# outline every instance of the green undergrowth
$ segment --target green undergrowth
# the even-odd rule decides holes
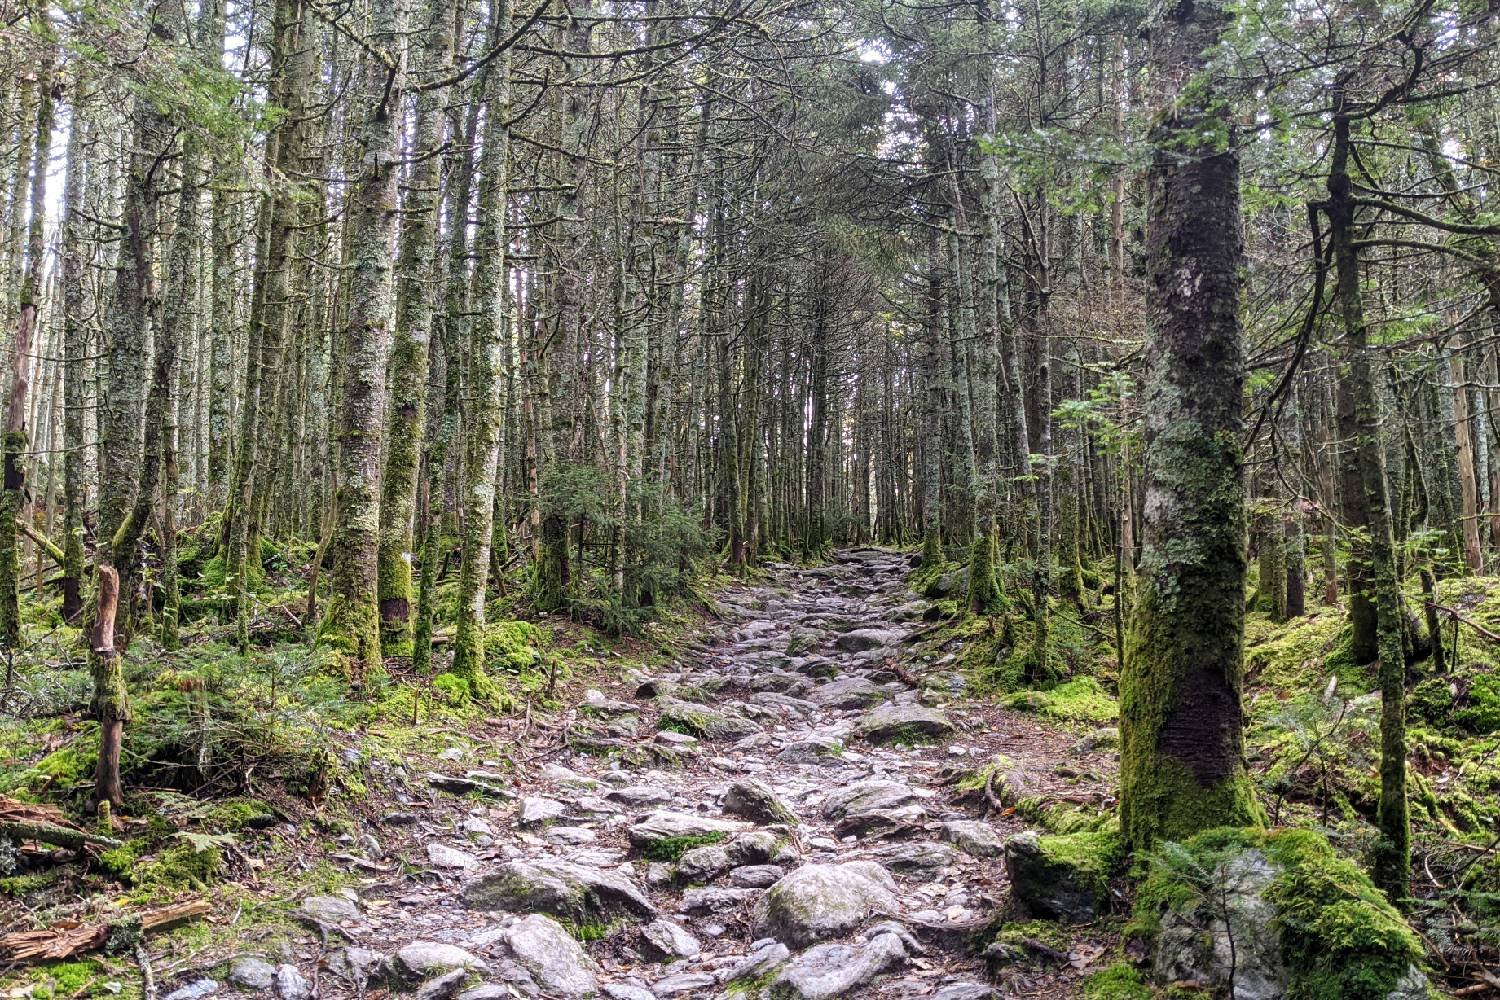
[[[1337,854],[1324,837],[1310,830],[1295,829],[1275,831],[1225,828],[1208,831],[1180,844],[1165,844],[1154,856],[1137,896],[1135,932],[1149,937],[1155,933],[1165,912],[1194,913],[1212,922],[1222,891],[1226,863],[1248,851],[1259,851],[1277,870],[1264,894],[1276,911],[1272,921],[1279,934],[1291,977],[1289,996],[1314,1000],[1383,1000],[1423,957],[1420,939],[1356,864]]]
[[[1014,692],[1002,698],[1001,703],[1007,707],[1036,714],[1055,721],[1101,723],[1117,719],[1119,713],[1118,702],[1095,677],[1085,676],[1070,680],[1049,689]]]
[[[667,863],[676,863],[689,851],[696,848],[721,843],[728,835],[723,832],[712,832],[708,834],[667,837],[648,841],[640,847],[640,854],[648,860]]]
[[[1141,973],[1131,965],[1120,963],[1089,975],[1084,981],[1082,993],[1084,1000],[1150,1000],[1153,994]]]

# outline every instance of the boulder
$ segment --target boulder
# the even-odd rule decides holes
[[[777,842],[774,836],[764,831],[753,831],[736,835],[726,843],[708,845],[688,850],[682,855],[677,864],[676,877],[680,882],[697,883],[707,882],[733,868],[749,865],[759,865],[770,861],[776,850]]]
[[[502,928],[498,941],[509,955],[527,972],[546,995],[562,998],[581,998],[594,996],[597,991],[594,963],[576,940],[554,920],[539,913],[511,919]]]
[[[749,821],[764,824],[795,824],[798,818],[780,799],[770,787],[755,779],[744,779],[731,784],[725,795],[723,804],[726,811]]]
[[[813,864],[805,865],[780,879],[767,893],[755,916],[754,928],[757,935],[773,937],[793,947],[805,947],[854,930],[874,915],[893,914],[899,911],[894,880],[884,868],[872,861],[855,861],[842,864]]]
[[[661,706],[660,727],[679,731],[703,740],[729,742],[735,741],[760,731],[761,727],[750,719],[713,710],[703,705],[663,696],[658,702]]]
[[[860,721],[858,729],[863,738],[875,744],[928,742],[947,738],[953,734],[954,726],[942,712],[919,705],[888,702],[868,712]]]
[[[627,835],[632,845],[652,860],[675,861],[692,848],[722,841],[730,834],[749,830],[749,824],[731,820],[725,820],[667,810],[658,810],[628,828]]]
[[[930,871],[946,867],[958,860],[958,851],[949,844],[914,841],[885,846],[875,852],[874,858],[888,869],[899,871]]]
[[[813,701],[828,708],[839,709],[862,709],[886,697],[888,693],[878,685],[863,676],[850,676],[832,680],[818,688],[811,696]]]
[[[698,940],[684,928],[671,920],[658,919],[641,927],[642,951],[647,957],[659,961],[672,961],[696,956],[701,950]]]
[[[519,826],[535,826],[562,817],[566,811],[565,805],[558,800],[538,795],[529,795],[522,799],[517,810],[516,821]]]
[[[438,867],[464,869],[474,867],[479,863],[478,858],[469,853],[442,843],[432,842],[427,845],[427,852],[430,864]]]
[[[889,779],[873,778],[853,783],[834,790],[823,800],[822,813],[826,819],[835,820],[851,815],[897,808],[919,801],[919,796],[909,786]]]
[[[1055,836],[1040,836],[1032,830],[1009,837],[1004,846],[1004,856],[1013,896],[1033,916],[1071,923],[1089,922],[1106,910],[1109,904],[1109,879],[1120,859],[1119,836],[1111,832],[1083,833]]]
[[[857,995],[855,990],[906,959],[906,948],[901,938],[893,933],[880,933],[863,943],[855,945],[837,944],[821,944],[809,949],[784,966],[773,981],[768,992],[779,1000],[836,1000]]]
[[[392,956],[395,969],[408,979],[419,980],[458,968],[471,969],[483,968],[484,963],[473,954],[455,945],[431,941],[418,940],[403,946]]]
[[[862,652],[884,648],[893,645],[901,639],[901,633],[878,628],[857,628],[839,636],[835,642],[838,648],[847,652]]]
[[[529,860],[517,859],[503,863],[493,872],[467,883],[462,894],[465,904],[474,909],[543,913],[578,923],[607,923],[625,917],[654,918],[656,908],[637,886],[621,874],[575,863],[547,859]]]
[[[245,955],[234,959],[231,963],[226,977],[230,984],[245,990],[267,990],[271,988],[276,974],[276,967],[259,956]]]
[[[363,917],[357,905],[350,900],[337,896],[320,895],[307,897],[300,904],[298,916],[313,922],[337,925],[361,921]]]
[[[1000,856],[1004,850],[1004,844],[997,830],[991,825],[982,821],[966,820],[952,820],[944,823],[941,829],[942,838],[971,856],[978,858]]]
[[[276,968],[274,975],[274,991],[279,1000],[310,1000],[315,994],[314,985],[301,972],[295,964],[283,963]]]
[[[1337,854],[1319,833],[1298,829],[1275,831],[1219,829],[1190,838],[1173,855],[1157,858],[1140,893],[1147,906],[1154,902],[1160,928],[1153,958],[1153,974],[1163,982],[1191,979],[1239,1000],[1283,1000],[1287,997],[1377,997],[1386,1000],[1425,1000],[1431,991],[1420,966],[1424,952],[1420,939],[1358,866]]]

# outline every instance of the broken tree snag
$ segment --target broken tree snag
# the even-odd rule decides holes
[[[212,905],[202,899],[148,910],[106,923],[76,924],[62,924],[46,929],[11,933],[0,937],[0,962],[25,964],[66,959],[102,948],[126,950],[140,935],[171,928],[192,919],[207,915]]]
[[[124,803],[120,777],[120,757],[124,726],[130,716],[128,697],[119,655],[115,648],[114,637],[119,595],[119,576],[113,567],[101,564],[97,570],[98,595],[94,629],[91,638],[91,664],[94,681],[93,712],[100,724],[100,743],[95,778],[94,802],[119,807]]]

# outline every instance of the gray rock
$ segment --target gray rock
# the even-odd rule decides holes
[[[266,990],[272,987],[276,971],[273,965],[259,956],[247,955],[235,958],[231,963],[226,977],[230,984],[248,990]]]
[[[574,845],[581,845],[591,843],[597,840],[597,834],[594,829],[582,826],[554,826],[547,829],[543,835],[550,842]]]
[[[216,980],[209,978],[202,978],[189,982],[166,994],[161,1000],[200,1000],[218,991],[220,985]]]
[[[701,996],[703,991],[709,989],[717,983],[715,977],[709,973],[696,972],[677,974],[655,983],[652,991],[659,997],[684,995]]]
[[[1118,747],[1120,740],[1120,732],[1117,726],[1107,726],[1096,729],[1083,737],[1074,745],[1074,751],[1080,753],[1086,753]]]
[[[312,896],[304,899],[299,906],[299,915],[317,922],[336,925],[361,921],[363,917],[357,905],[348,899],[336,896]]]
[[[893,645],[901,639],[901,633],[877,628],[858,628],[839,636],[835,643],[838,648],[847,652],[861,652],[879,649]]]
[[[471,969],[483,968],[484,963],[471,953],[455,945],[432,941],[418,940],[403,946],[393,956],[394,967],[405,976],[415,981],[458,968]]]
[[[594,963],[576,940],[554,920],[541,914],[531,914],[508,921],[502,928],[499,941],[514,960],[528,972],[536,983],[550,996],[577,998],[593,996],[597,991]]]
[[[852,815],[897,808],[920,801],[918,795],[905,784],[882,778],[871,778],[838,788],[827,796],[823,802],[822,811],[825,818],[835,820]]]
[[[671,841],[689,838],[722,838],[729,834],[744,831],[750,827],[745,823],[665,810],[660,810],[650,814],[644,819],[632,825],[627,832],[629,840],[636,848],[649,852],[652,846],[663,841]]]
[[[641,928],[642,950],[648,958],[657,961],[669,961],[697,956],[701,949],[699,942],[692,934],[675,922],[664,919],[657,919]]]
[[[703,740],[732,742],[761,731],[761,726],[750,719],[714,710],[699,704],[668,697],[658,699],[662,708],[660,726],[689,734]]]
[[[484,983],[464,991],[457,996],[456,1000],[514,1000],[517,995],[515,991],[509,987],[491,983]]]
[[[1101,876],[1054,860],[1046,853],[1035,831],[1027,831],[1008,838],[1004,847],[1004,857],[1013,895],[1030,912],[1036,916],[1071,923],[1084,923],[1094,919],[1108,906],[1108,888]]]
[[[764,894],[761,890],[738,888],[725,888],[707,887],[690,889],[683,893],[681,905],[684,912],[698,914],[717,914],[738,909],[751,900],[756,899]]]
[[[611,790],[604,795],[607,800],[638,808],[669,802],[673,797],[671,792],[660,786],[648,786],[636,785]]]
[[[413,994],[415,1000],[448,1000],[453,997],[462,989],[470,974],[469,969],[457,968],[448,972],[424,981]]]
[[[574,863],[544,859],[518,860],[504,862],[492,873],[470,882],[463,889],[463,901],[471,908],[543,913],[579,922],[612,920],[623,917],[654,918],[656,908],[636,885],[621,874]]]
[[[941,829],[943,838],[971,856],[978,858],[1000,856],[1004,850],[1004,844],[998,832],[994,827],[987,823],[971,820],[952,820],[944,823]]]
[[[874,859],[890,869],[897,871],[930,871],[946,867],[958,860],[958,851],[948,844],[914,841],[895,844],[881,848],[874,853]]]
[[[814,701],[828,708],[851,710],[862,709],[885,698],[888,694],[885,690],[867,678],[859,676],[851,676],[833,680],[819,687],[811,696]]]
[[[770,987],[771,995],[788,1000],[834,1000],[855,995],[850,991],[869,982],[882,973],[906,960],[906,949],[899,936],[889,933],[883,933],[860,945],[822,944],[809,949],[782,968]]]
[[[307,979],[295,965],[288,963],[283,963],[276,968],[274,975],[274,993],[282,1000],[310,1000],[315,992],[312,982]]]
[[[525,796],[521,801],[517,812],[516,821],[520,826],[534,826],[556,819],[564,815],[566,808],[562,802],[543,796]]]
[[[727,812],[753,822],[767,824],[796,824],[797,818],[770,787],[755,779],[743,779],[730,785],[725,795],[723,805]]]
[[[953,734],[955,728],[942,712],[919,705],[888,702],[870,711],[861,719],[858,727],[861,734],[872,743],[913,742],[945,739]]]
[[[329,967],[334,973],[357,987],[362,988],[368,981],[382,979],[389,970],[388,956],[376,951],[352,945],[334,952],[328,960]]]
[[[437,867],[464,869],[476,866],[479,862],[475,856],[466,852],[441,843],[434,842],[427,845],[427,850],[429,862]]]
[[[743,960],[731,968],[725,977],[726,982],[758,980],[790,958],[790,951],[785,944],[772,940],[760,942]]]
[[[679,881],[694,883],[706,882],[736,867],[763,864],[771,860],[777,846],[775,837],[765,831],[753,831],[736,835],[727,842],[692,849],[684,853],[677,863],[676,876]]]
[[[767,892],[764,904],[756,912],[753,931],[762,936],[774,937],[793,947],[803,947],[852,931],[874,915],[899,913],[894,881],[885,869],[872,861],[855,861],[837,865],[827,864],[805,865],[781,879]]]
[[[781,867],[773,865],[748,865],[733,869],[730,875],[730,884],[734,887],[767,889],[784,875],[784,871]]]
[[[996,1000],[1001,995],[995,988],[981,983],[964,982],[944,985],[937,993],[933,995],[932,1000]]]
[[[612,1000],[657,1000],[656,995],[648,990],[634,985],[617,983],[615,984],[604,984],[603,989],[604,995]]]
[[[1263,895],[1279,871],[1259,850],[1250,850],[1224,861],[1211,877],[1215,885],[1223,885],[1223,892],[1216,894],[1222,903],[1211,908],[1192,905],[1163,914],[1153,971],[1163,981],[1194,978],[1203,983],[1233,983],[1233,1000],[1275,1000],[1285,995],[1289,976],[1281,955],[1281,940],[1274,923],[1276,909]]]

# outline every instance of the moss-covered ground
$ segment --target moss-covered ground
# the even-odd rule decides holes
[[[1410,664],[1408,685],[1409,767],[1416,864],[1408,915],[1415,937],[1396,916],[1382,945],[1404,952],[1423,943],[1428,969],[1462,977],[1478,956],[1500,957],[1500,854],[1494,839],[1500,824],[1500,644],[1484,634],[1500,632],[1500,577],[1440,580],[1437,601],[1463,617],[1442,616],[1447,670],[1438,674],[1430,657]],[[1312,890],[1315,877],[1332,885],[1363,862],[1373,841],[1378,780],[1380,703],[1374,666],[1352,660],[1344,609],[1320,604],[1318,591],[1309,586],[1307,615],[1284,623],[1252,607],[1246,619],[1246,753],[1260,807],[1272,828],[1314,828],[1327,836],[1335,854],[1308,861],[1305,902],[1314,909],[1296,918],[1317,922],[1328,907]],[[1114,643],[1114,593],[1090,591],[1080,605],[1054,599],[1047,672],[1034,670],[1027,569],[1003,564],[1000,574],[1006,597],[993,615],[967,613],[960,561],[921,567],[913,577],[913,596],[927,601],[921,657],[932,663],[951,663],[964,675],[970,692],[1064,730],[1083,734],[1117,718],[1118,664]],[[1112,820],[1106,813],[1051,796],[1021,794],[1005,804],[1034,828],[1054,835],[1096,830]],[[1164,993],[1131,975],[1129,966],[1107,970],[1083,984],[1084,995],[1102,1000]],[[966,770],[955,779],[955,795],[982,796],[992,771],[1004,777],[1003,765]],[[1302,979],[1305,996],[1359,995],[1356,982]],[[1118,752],[1108,731],[1084,746]],[[1421,620],[1422,594],[1413,588],[1406,593],[1410,610]],[[1100,565],[1090,580],[1112,580],[1111,567]]]

